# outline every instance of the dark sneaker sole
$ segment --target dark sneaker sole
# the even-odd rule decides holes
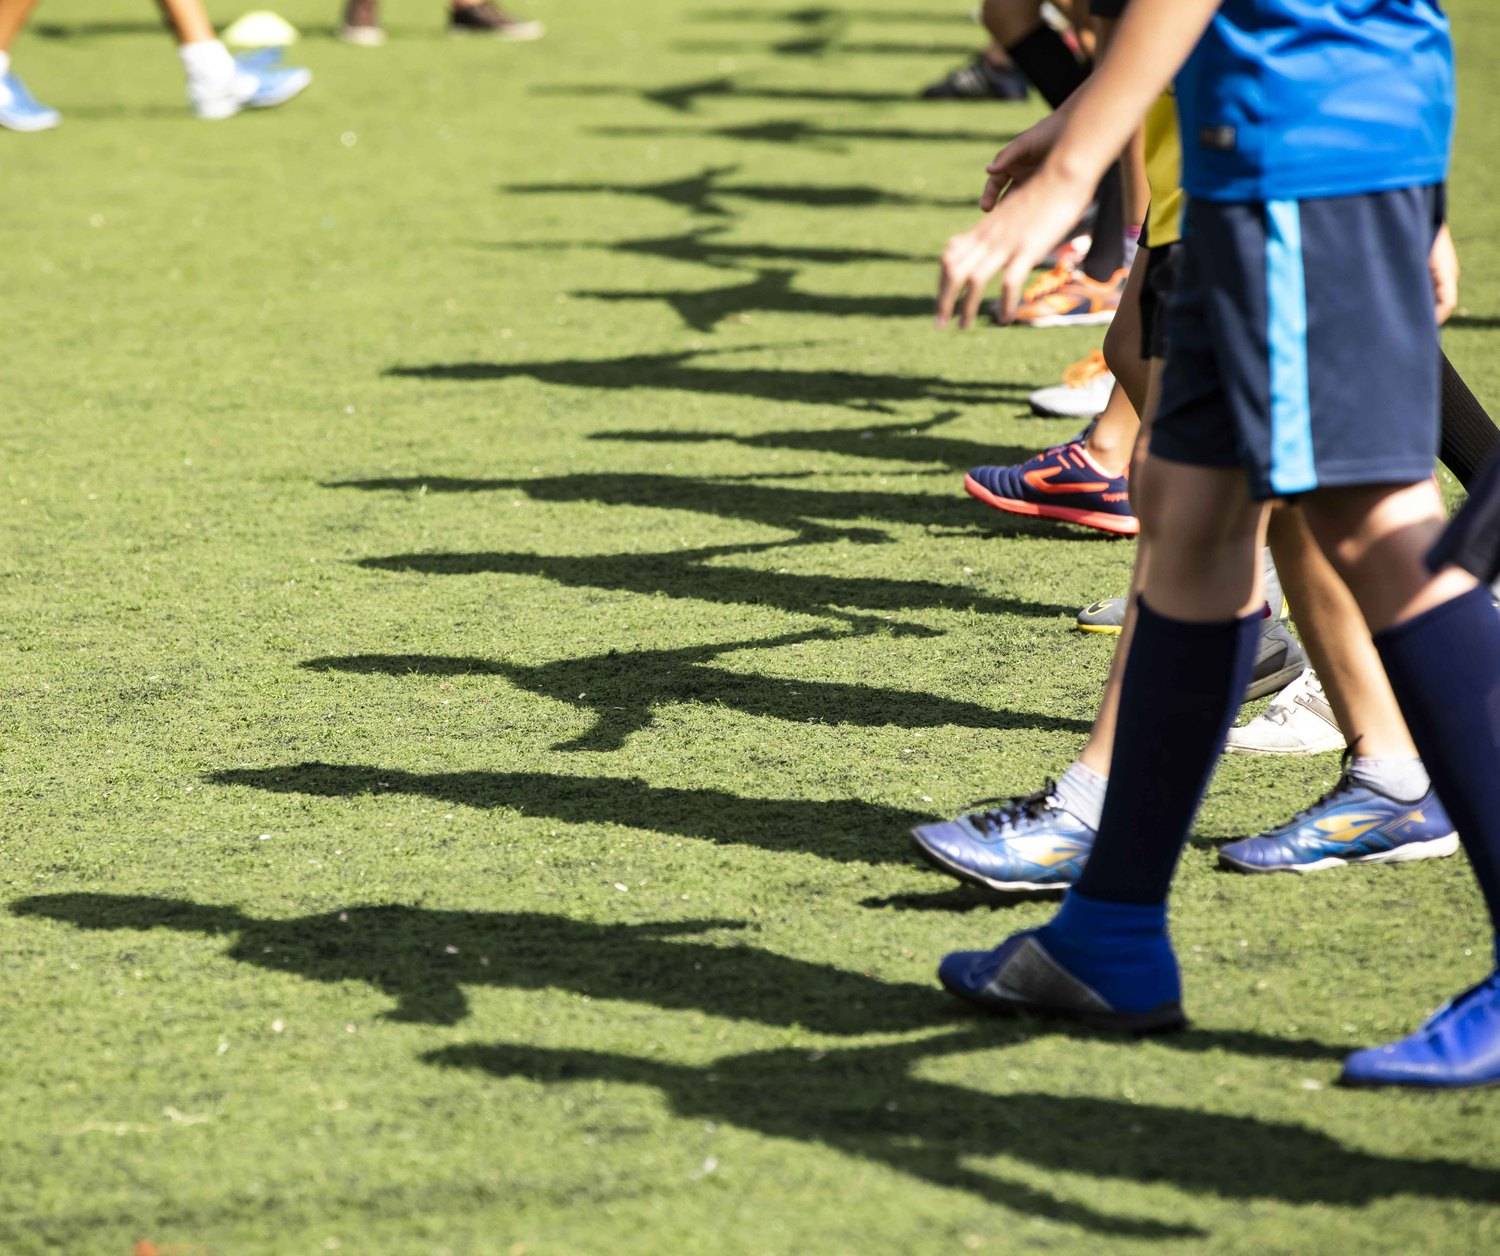
[[[1305,657],[1299,657],[1297,660],[1270,674],[1253,680],[1247,690],[1244,700],[1246,702],[1269,696],[1285,688],[1295,680],[1307,666]]]
[[[1352,1078],[1342,1072],[1334,1084],[1342,1088],[1365,1090],[1386,1089],[1440,1091],[1468,1091],[1500,1088],[1500,1077],[1468,1082],[1457,1082]]]
[[[939,870],[965,882],[1003,893],[1021,893],[1040,894],[1065,892],[1069,883],[1044,883],[1021,881],[1001,881],[991,879],[950,861],[940,853],[928,847],[914,829],[910,835],[914,847],[919,855],[928,863]]]
[[[1176,1032],[1186,1029],[1188,1021],[1179,1004],[1166,1005],[1145,1013],[1109,1013],[1066,1009],[1022,1001],[990,997],[983,1000],[975,999],[970,993],[943,981],[944,988],[949,994],[974,1007],[997,1014],[1049,1020],[1063,1020],[1099,1030],[1122,1033],[1139,1037]]]
[[[1304,874],[1357,864],[1396,863],[1448,857],[1458,852],[1460,844],[1456,832],[1445,836],[1420,842],[1410,842],[1387,851],[1348,858],[1329,856],[1303,864],[1290,864],[1271,866],[1261,866],[1240,862],[1221,851],[1219,855],[1220,866],[1233,871],[1247,874],[1288,873]]]
[[[970,476],[965,476],[964,486],[969,495],[987,505],[1005,512],[1032,517],[1045,518],[1082,525],[1117,535],[1136,536],[1139,532],[1139,520],[1133,516],[1122,516],[1106,512],[1040,504],[1018,499],[1003,498],[991,492]]]

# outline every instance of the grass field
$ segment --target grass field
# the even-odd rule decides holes
[[[1028,790],[1065,766],[1086,729],[1111,647],[1070,630],[1076,607],[1125,587],[1130,545],[983,511],[957,491],[965,466],[1023,455],[1071,430],[1026,416],[1023,396],[1096,341],[1090,332],[936,334],[926,316],[938,247],[972,219],[979,167],[1036,106],[924,106],[907,98],[976,43],[959,0],[893,0],[826,10],[707,0],[530,4],[552,36],[526,48],[449,41],[437,5],[402,4],[378,53],[331,41],[332,0],[290,0],[317,83],[286,111],[206,125],[186,116],[175,58],[147,8],[53,0],[17,51],[17,67],[67,122],[52,136],[0,136],[7,192],[4,297],[8,315],[0,659],[1,1252],[127,1253],[141,1239],[163,1253],[779,1253],[1001,1251],[1476,1252],[1500,1246],[1500,1096],[1344,1093],[1331,1086],[1344,1051],[1398,1034],[1490,964],[1478,898],[1462,859],[1296,879],[1240,880],[1213,870],[1215,843],[1285,817],[1335,778],[1337,760],[1224,763],[1182,870],[1173,910],[1194,1029],[1145,1045],[961,1015],[933,985],[936,957],[1045,919],[1052,907],[962,892],[909,857],[906,828],[982,796]],[[1489,158],[1500,19],[1484,0],[1452,5],[1466,78],[1453,208],[1467,291],[1447,348],[1482,398],[1500,403],[1500,168]]]

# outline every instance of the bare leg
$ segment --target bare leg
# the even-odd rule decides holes
[[[15,39],[26,24],[37,0],[0,0],[0,52],[9,53]]]
[[[1347,743],[1361,755],[1376,758],[1417,758],[1417,754],[1356,601],[1316,543],[1297,507],[1286,506],[1273,511],[1269,529],[1269,542],[1295,622]]]
[[[216,34],[202,0],[156,0],[179,45],[215,40]]]

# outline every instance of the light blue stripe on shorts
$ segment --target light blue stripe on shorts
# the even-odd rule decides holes
[[[1295,201],[1267,201],[1266,206],[1266,260],[1271,438],[1270,486],[1276,494],[1295,494],[1316,488],[1317,480],[1311,425],[1307,348],[1307,311],[1299,203]]]

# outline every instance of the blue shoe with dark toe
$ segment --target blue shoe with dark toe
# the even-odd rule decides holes
[[[1079,970],[1090,966],[1088,959],[1070,964],[1060,957],[1064,949],[1051,941],[1046,928],[1018,933],[990,951],[958,951],[943,957],[937,973],[942,986],[957,998],[990,1011],[1073,1020],[1097,1028],[1141,1035],[1180,1029],[1186,1022],[1181,1006],[1177,970],[1165,938],[1139,952],[1092,957],[1099,968],[1088,981]]]
[[[1095,830],[1061,807],[1051,780],[1033,795],[1014,798],[995,808],[962,815],[951,821],[923,825],[911,830],[915,848],[929,863],[957,878],[1003,892],[1040,892],[1061,890],[1076,882],[1092,848]]]
[[[1500,1084],[1500,971],[1440,1007],[1414,1034],[1396,1042],[1352,1053],[1346,1060],[1339,1083],[1350,1086],[1397,1086],[1438,1089],[1480,1087]]]

